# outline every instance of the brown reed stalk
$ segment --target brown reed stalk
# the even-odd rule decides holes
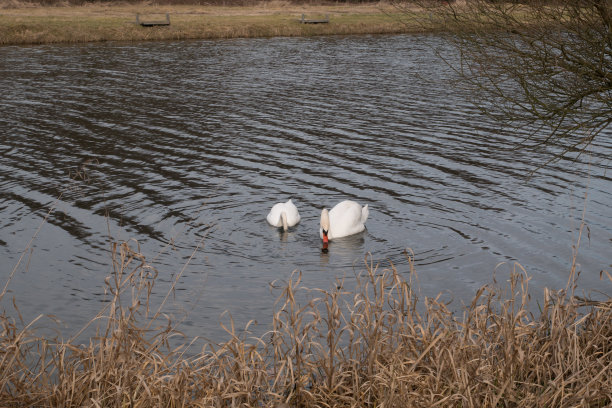
[[[420,298],[412,254],[406,254],[410,273],[404,277],[391,262],[384,268],[367,255],[362,274],[336,281],[328,290],[301,288],[301,275],[297,270],[281,288],[270,332],[260,337],[250,337],[247,327],[238,331],[229,315],[226,341],[208,346],[188,358],[184,352],[189,343],[171,349],[169,340],[178,330],[169,319],[162,325],[156,313],[149,313],[150,296],[157,274],[134,242],[112,242],[112,273],[106,281],[110,304],[92,321],[100,330],[86,343],[39,336],[34,328],[42,317],[26,325],[4,313],[0,318],[0,405],[54,407],[99,406],[172,407],[185,406],[214,407],[512,407],[527,406],[540,407],[609,406],[612,402],[612,300],[591,301],[573,296],[571,288],[559,291],[545,290],[540,313],[535,317],[529,310],[529,277],[524,269],[515,263],[506,283],[483,286],[460,316],[438,298]],[[601,278],[612,279],[607,272]]]

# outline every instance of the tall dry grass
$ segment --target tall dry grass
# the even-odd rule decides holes
[[[348,282],[338,281],[329,289],[302,289],[298,271],[282,285],[268,334],[252,338],[229,322],[227,340],[187,355],[188,341],[177,348],[171,340],[178,332],[170,320],[160,320],[160,310],[150,310],[148,302],[157,274],[133,242],[114,242],[111,247],[113,272],[105,281],[111,301],[89,324],[97,326],[97,334],[86,343],[39,336],[34,327],[39,318],[27,325],[4,312],[0,317],[0,405],[18,407],[162,407],[384,407],[604,407],[612,405],[612,301],[590,302],[573,296],[575,269],[571,271],[567,290],[544,292],[540,313],[535,317],[528,309],[529,291],[527,274],[517,264],[506,285],[483,285],[460,317],[450,311],[449,306],[438,299],[420,298],[412,256],[407,254],[411,272],[405,279],[392,264],[384,269],[366,256],[363,272],[354,279],[354,289],[348,289]]]

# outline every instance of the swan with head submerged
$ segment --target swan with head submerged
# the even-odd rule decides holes
[[[320,235],[325,244],[330,240],[355,234],[365,230],[365,223],[368,217],[369,213],[368,205],[362,206],[354,201],[346,200],[341,202],[330,210],[323,209],[321,214],[320,229]]]
[[[283,203],[278,203],[274,205],[268,214],[266,218],[269,224],[275,227],[282,227],[285,232],[290,227],[294,226],[299,223],[301,217],[296,206],[293,204],[291,198],[287,202]]]

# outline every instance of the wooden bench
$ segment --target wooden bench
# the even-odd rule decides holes
[[[169,26],[170,24],[170,20],[169,13],[165,13],[166,19],[162,21],[141,21],[140,18],[140,13],[136,13],[136,23],[139,24],[144,27],[161,26]]]
[[[300,22],[303,24],[316,24],[329,23],[329,15],[326,15],[324,19],[307,19],[305,18],[305,14],[303,14],[302,13]]]

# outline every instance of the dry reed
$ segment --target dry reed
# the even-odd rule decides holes
[[[406,254],[411,269],[406,281],[392,264],[384,270],[366,256],[364,272],[349,282],[356,288],[347,290],[348,282],[339,281],[328,290],[300,288],[300,274],[296,271],[281,289],[270,331],[260,338],[250,338],[230,321],[227,341],[210,345],[189,357],[184,354],[189,344],[171,348],[170,338],[177,333],[171,322],[159,321],[160,314],[149,312],[149,298],[157,274],[132,242],[113,242],[112,251],[113,273],[105,280],[111,302],[89,323],[99,328],[87,344],[36,335],[35,321],[25,325],[5,312],[0,318],[0,400],[3,406],[78,407],[160,407],[196,406],[203,407],[383,407],[554,407],[603,407],[612,405],[612,300],[590,303],[573,296],[574,269],[567,290],[556,292],[545,290],[540,313],[536,318],[527,310],[529,277],[517,264],[506,286],[488,285],[481,288],[462,316],[454,315],[440,299],[419,299],[411,254]]]

